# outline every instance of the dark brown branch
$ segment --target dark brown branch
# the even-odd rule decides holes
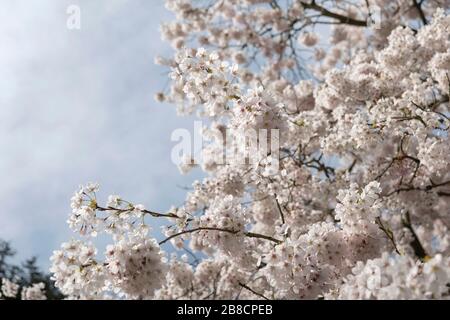
[[[425,112],[431,112],[437,114],[442,117],[446,119],[446,120],[450,120],[450,118],[446,115],[443,113],[436,110],[435,109],[440,105],[444,103],[449,102],[449,97],[448,95],[444,95],[442,99],[438,100],[436,100],[431,104],[425,107],[421,106],[413,101],[410,102],[416,107]]]
[[[419,3],[417,0],[413,0],[413,5],[417,10],[419,14],[420,18],[425,26],[426,25],[428,24],[428,23],[424,13],[422,9],[422,2]]]
[[[262,239],[274,242],[277,244],[281,244],[283,241],[280,240],[272,237],[260,234],[249,232],[245,232],[244,235],[248,237]]]
[[[348,173],[351,173],[353,170],[358,160],[355,158],[347,170]]]
[[[282,224],[285,224],[285,220],[283,212],[279,202],[276,195],[275,194],[275,199],[278,210],[282,221]]]
[[[412,226],[409,212],[406,212],[405,217],[402,221],[404,226],[405,227],[410,231],[413,237],[413,239],[410,244],[412,247],[416,255],[420,260],[424,261],[428,256]]]
[[[420,167],[420,161],[419,159],[414,157],[407,154],[404,147],[404,143],[405,139],[408,135],[409,134],[405,134],[401,139],[401,140],[398,147],[398,151],[399,155],[392,158],[392,159],[386,167],[376,176],[375,180],[378,180],[382,178],[386,173],[397,161],[401,162],[405,160],[406,159],[414,162],[415,164],[414,172],[409,180],[409,184],[411,184],[416,177],[418,171]],[[403,175],[401,180],[402,181],[403,179]]]
[[[341,23],[356,26],[363,27],[367,27],[367,21],[359,20],[354,19],[334,12],[332,12],[325,8],[315,3],[315,1],[312,1],[312,3],[308,3],[303,1],[299,1],[303,6],[306,9],[311,9],[319,12],[324,16],[338,20]]]
[[[146,210],[141,211],[146,214],[150,215],[154,217],[158,217],[173,218],[181,219],[182,218],[172,213],[168,213],[164,214]],[[112,207],[101,207],[97,205],[96,205],[95,209],[99,211],[114,211],[120,213],[122,213],[129,212],[134,210],[134,208],[125,209],[121,209]]]
[[[271,300],[269,299],[262,294],[255,291],[251,288],[244,284],[240,282],[239,281],[239,285],[244,288],[256,295],[266,300]]]
[[[179,232],[170,236],[164,240],[158,243],[161,245],[169,241],[174,238],[175,238],[184,234],[188,234],[200,231],[213,231],[224,232],[232,234],[238,234],[239,232],[240,231],[233,230],[214,227],[197,227],[199,228],[190,229]],[[264,235],[250,232],[244,232],[243,235],[247,237],[263,239],[271,241],[276,243],[281,245],[282,241],[269,236]]]
[[[401,192],[416,191],[423,191],[427,192],[435,188],[436,188],[450,184],[450,180],[448,181],[447,181],[440,183],[437,184],[432,181],[431,180],[431,185],[427,185],[427,186],[421,188],[419,187],[414,187],[414,186],[399,188],[397,189],[392,191],[386,195],[388,197],[394,194],[397,194]],[[438,194],[440,193],[439,191]]]
[[[376,220],[376,222],[380,229],[381,230],[383,231],[391,242],[396,252],[396,253],[400,255],[400,253],[396,245],[396,244],[393,232],[387,227],[383,224],[380,217],[379,216]]]

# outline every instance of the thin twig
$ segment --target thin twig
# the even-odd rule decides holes
[[[319,12],[324,16],[335,19],[344,24],[363,27],[367,27],[367,21],[359,20],[354,19],[334,12],[332,12],[325,8],[315,3],[315,1],[312,1],[312,3],[308,3],[303,1],[299,2],[302,4],[305,9],[311,9]]]
[[[414,230],[411,222],[410,213],[406,211],[405,217],[402,221],[404,226],[405,227],[410,231],[413,237],[413,239],[410,244],[414,250],[414,251],[416,255],[420,260],[424,261],[428,256],[417,235]]]
[[[244,284],[240,282],[239,281],[239,285],[244,288],[256,295],[266,300],[270,300],[270,299],[266,297],[262,294],[255,291],[251,288]]]
[[[283,212],[279,202],[277,198],[277,195],[275,195],[275,199],[278,210],[279,211],[282,222],[282,224],[285,224],[285,220]]]

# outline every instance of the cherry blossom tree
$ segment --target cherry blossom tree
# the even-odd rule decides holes
[[[305,1],[297,0],[220,0],[214,1],[166,0],[167,8],[175,13],[175,20],[162,26],[162,35],[175,49],[174,57],[159,57],[156,62],[170,69],[171,86],[155,98],[175,104],[180,115],[194,113],[204,121],[203,134],[210,141],[203,146],[200,162],[190,158],[180,165],[183,172],[199,165],[207,177],[193,184],[183,205],[161,214],[112,194],[103,206],[98,199],[99,185],[91,183],[81,187],[72,198],[69,225],[81,237],[64,244],[52,257],[52,272],[58,288],[67,296],[77,299],[127,298],[134,299],[448,299],[450,295],[450,150],[449,138],[450,50],[450,0],[398,0]],[[257,142],[272,146],[255,150],[245,133],[262,131],[268,134],[256,137]],[[154,218],[166,221],[162,230],[165,238],[158,242],[151,226]],[[110,235],[111,244],[99,251],[93,239],[99,234]],[[242,157],[225,157],[237,148],[249,151]]]

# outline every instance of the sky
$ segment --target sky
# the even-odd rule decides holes
[[[14,0],[0,0],[0,238],[10,241],[17,250],[19,260],[36,254],[41,267],[48,268],[51,252],[75,235],[69,229],[66,223],[70,210],[70,198],[79,185],[92,181],[101,184],[100,199],[106,200],[108,194],[118,194],[135,203],[142,203],[149,209],[162,212],[183,201],[186,193],[180,186],[189,186],[199,173],[182,176],[169,157],[175,143],[170,140],[172,131],[180,127],[193,131],[193,119],[177,117],[174,106],[154,102],[153,95],[168,84],[167,70],[153,63],[157,55],[171,55],[170,45],[160,39],[159,24],[174,17],[164,8],[164,0]],[[81,30],[68,30],[66,23],[69,16],[66,11],[70,5],[77,5],[81,10]]]

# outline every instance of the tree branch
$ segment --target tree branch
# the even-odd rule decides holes
[[[410,244],[414,250],[414,251],[416,255],[420,260],[424,261],[428,256],[419,239],[412,226],[411,222],[410,213],[406,211],[405,217],[402,221],[404,226],[405,227],[410,231],[413,237],[413,239]]]
[[[413,187],[415,186],[399,188],[395,190],[392,191],[385,196],[388,197],[394,194],[397,194],[401,192],[416,191],[423,191],[427,192],[435,188],[436,188],[450,184],[450,180],[440,183],[437,184],[432,181],[431,180],[431,185],[428,185],[424,187]]]
[[[422,2],[419,3],[417,0],[413,0],[413,5],[417,10],[424,25],[427,25],[428,23],[424,13],[422,9]]]
[[[315,1],[312,1],[312,3],[307,3],[303,1],[299,1],[303,6],[306,9],[311,9],[319,12],[324,16],[335,19],[344,24],[345,24],[362,27],[367,27],[367,21],[359,20],[355,19],[336,13],[330,11],[324,7],[321,6],[315,3]]]
[[[182,218],[178,216],[173,213],[168,213],[164,214],[146,210],[141,211],[146,214],[150,215],[154,217],[158,217],[173,218],[180,219]],[[121,213],[132,211],[135,209],[133,208],[126,209],[122,209],[111,207],[107,207],[107,208],[96,205],[95,209],[99,211],[115,211]]]
[[[269,299],[262,294],[255,291],[251,288],[244,284],[240,282],[239,281],[239,285],[244,288],[256,295],[266,300],[271,300]]]
[[[386,235],[391,242],[396,252],[396,253],[400,255],[400,253],[397,247],[394,236],[393,232],[389,229],[391,228],[385,226],[381,220],[380,216],[379,218],[378,216],[376,219],[376,222],[379,227]]]
[[[275,194],[275,199],[277,207],[279,211],[282,222],[282,224],[285,224],[285,220],[283,212],[279,202],[276,195]]]
[[[237,234],[240,232],[234,230],[212,227],[197,227],[199,228],[190,229],[182,231],[178,233],[172,235],[167,238],[159,243],[159,245],[161,245],[169,241],[174,238],[175,238],[184,234],[188,234],[200,231],[216,231],[229,233],[233,234]],[[250,232],[244,232],[243,235],[248,237],[255,238],[263,239],[274,242],[278,244],[282,244],[282,241],[269,236],[264,235]]]

